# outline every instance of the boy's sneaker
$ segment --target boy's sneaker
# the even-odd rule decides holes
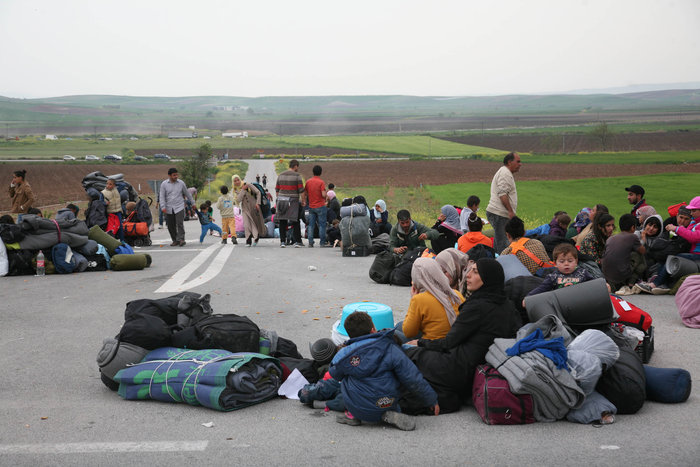
[[[227,239],[225,238],[223,239],[222,239],[221,243],[223,244],[227,244]]]
[[[652,293],[652,288],[653,290],[654,285],[647,282],[640,282],[635,285],[638,287],[644,292],[648,293]]]
[[[285,243],[281,243],[280,246],[280,248],[284,248],[286,247]]]
[[[232,239],[232,243],[231,241],[232,244],[236,244],[238,243],[236,238],[234,236]]]
[[[662,285],[653,287],[651,291],[652,295],[659,295],[668,294],[670,293],[670,289],[667,285],[663,284]]]
[[[381,418],[384,422],[392,425],[403,431],[413,431],[415,428],[415,418],[412,416],[398,412],[392,411],[387,411],[383,413]]]
[[[336,422],[343,424],[346,424],[352,426],[356,426],[361,425],[361,421],[360,420],[353,417],[349,412],[345,411],[341,414],[336,415]]]

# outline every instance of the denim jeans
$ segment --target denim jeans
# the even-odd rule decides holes
[[[320,244],[323,245],[326,243],[326,230],[327,224],[326,220],[327,214],[327,210],[326,205],[318,208],[310,208],[309,211],[308,238],[309,245],[313,245],[314,232],[317,221],[318,225]]]
[[[500,216],[486,211],[487,219],[491,225],[494,231],[494,248],[496,253],[500,255],[503,250],[507,247],[509,243],[506,236],[505,231],[505,226],[509,219],[509,218]]]
[[[209,223],[207,224],[202,224],[201,227],[200,243],[203,243],[204,238],[205,238],[207,233],[209,230],[213,230],[218,232],[223,235],[222,230],[217,224],[213,223]]]

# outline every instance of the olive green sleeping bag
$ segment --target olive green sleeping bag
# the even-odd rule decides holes
[[[121,242],[117,239],[111,236],[102,230],[98,225],[94,225],[89,229],[88,238],[95,241],[99,244],[105,247],[105,248],[111,257],[115,254],[115,249],[121,245]]]
[[[151,265],[151,257],[147,254],[137,253],[139,254],[117,254],[111,257],[110,264],[110,269],[117,271],[141,270]]]

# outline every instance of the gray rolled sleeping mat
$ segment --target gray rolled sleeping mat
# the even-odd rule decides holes
[[[679,279],[683,276],[700,272],[700,259],[694,260],[677,256],[668,256],[666,260],[666,268],[671,277],[675,280]]]
[[[103,345],[96,359],[101,373],[111,379],[113,379],[117,372],[125,368],[131,364],[140,363],[149,351],[135,345],[128,343],[119,341],[113,338],[108,338],[103,340]]]
[[[604,278],[599,278],[579,284],[562,288],[552,291],[526,297],[525,302],[527,313],[531,323],[547,315],[555,315],[565,324],[569,326],[595,326],[608,324],[614,321],[614,310]]]

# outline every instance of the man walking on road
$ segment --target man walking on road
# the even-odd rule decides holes
[[[327,192],[325,187],[325,183],[320,177],[322,170],[321,166],[315,165],[312,170],[313,172],[313,177],[307,181],[305,190],[309,205],[308,242],[308,247],[313,248],[314,244],[314,232],[315,226],[318,222],[318,228],[320,243],[320,247],[327,247],[326,240],[327,216],[327,210],[326,206]]]
[[[299,217],[300,206],[304,203],[304,186],[302,178],[298,172],[299,168],[299,162],[294,159],[289,162],[289,169],[278,176],[275,188],[277,201],[276,210],[276,217],[279,221],[280,242],[283,249],[286,245],[286,238],[288,222],[292,222],[293,232],[293,238],[296,248],[303,247],[300,228]]]
[[[494,231],[494,248],[498,254],[507,247],[509,242],[506,237],[505,226],[508,220],[516,216],[517,202],[517,194],[515,182],[513,174],[519,171],[522,164],[520,156],[517,152],[511,152],[504,157],[503,162],[503,166],[497,171],[492,180],[490,191],[490,199],[486,210],[487,218]]]
[[[168,230],[172,240],[171,246],[183,246],[186,244],[185,239],[184,218],[185,210],[185,198],[194,205],[194,200],[188,191],[184,182],[178,179],[179,175],[176,168],[170,168],[168,171],[168,179],[164,180],[160,188],[159,199],[161,211],[166,215],[166,222]]]

